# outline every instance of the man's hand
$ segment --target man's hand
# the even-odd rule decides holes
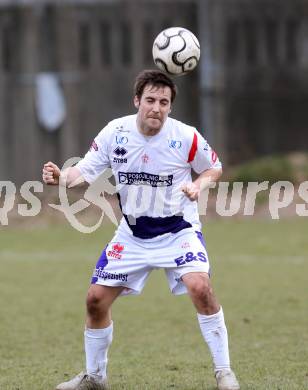
[[[44,183],[48,184],[49,185],[58,185],[61,172],[58,166],[51,162],[47,162],[49,163],[44,164],[42,173],[43,172],[42,176]]]
[[[202,172],[194,182],[185,184],[182,188],[182,190],[187,197],[192,201],[195,201],[199,199],[200,193],[206,189],[213,188],[215,187],[215,184],[219,178],[221,176],[222,172],[221,168],[212,168]]]
[[[194,201],[198,200],[200,193],[200,189],[196,184],[192,183],[187,183],[182,189],[182,190],[187,197],[192,201]]]

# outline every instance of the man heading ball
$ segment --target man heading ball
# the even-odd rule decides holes
[[[107,356],[113,333],[111,310],[112,303],[122,294],[140,294],[152,269],[164,268],[172,294],[188,293],[196,309],[202,335],[211,352],[218,389],[223,390],[238,390],[239,385],[230,366],[227,331],[222,308],[214,294],[209,277],[209,261],[198,215],[197,202],[200,192],[220,178],[222,172],[221,164],[216,154],[196,129],[169,117],[171,107],[176,95],[176,86],[168,76],[158,70],[148,70],[140,73],[136,79],[134,94],[134,104],[137,110],[137,114],[114,119],[96,137],[90,150],[78,164],[63,171],[51,161],[43,166],[43,179],[46,184],[69,186],[76,182],[85,181],[92,184],[106,168],[112,168],[123,217],[111,242],[106,246],[97,262],[87,296],[87,315],[84,335],[86,360],[86,371],[72,379],[57,386],[56,390],[72,390],[86,388],[106,388],[107,378]],[[193,182],[191,174],[192,169],[198,176]]]

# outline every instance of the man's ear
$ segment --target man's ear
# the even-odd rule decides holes
[[[139,103],[139,99],[136,95],[134,98],[134,104],[135,108],[139,109],[140,101]]]

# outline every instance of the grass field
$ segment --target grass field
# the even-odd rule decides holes
[[[295,390],[308,388],[308,220],[303,218],[279,221],[217,221],[208,223],[206,233],[213,274],[212,280],[217,294],[223,305],[230,338],[231,359],[243,389]],[[83,369],[83,337],[84,299],[93,266],[105,243],[112,236],[112,228],[103,228],[91,235],[83,235],[67,227],[21,229],[1,228],[0,233],[0,299],[1,309],[0,332],[0,390],[53,390],[55,385]],[[116,302],[113,312],[115,327],[114,340],[110,353],[109,378],[112,389],[166,389],[213,390],[215,386],[209,353],[201,338],[193,307],[186,296],[174,297],[170,294],[163,272],[153,272],[142,296],[122,298]]]

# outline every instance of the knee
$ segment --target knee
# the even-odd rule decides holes
[[[205,303],[211,301],[211,300],[213,296],[213,290],[210,283],[208,279],[201,277],[197,276],[190,284],[189,289],[191,295],[196,299],[201,302]]]
[[[90,289],[88,292],[86,300],[86,305],[88,314],[92,316],[96,316],[97,315],[108,311],[109,307],[107,303],[103,293],[94,290],[94,291]]]

